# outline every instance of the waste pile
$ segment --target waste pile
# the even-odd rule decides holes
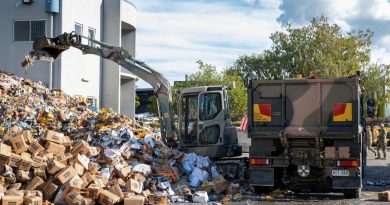
[[[205,202],[209,200],[208,193],[221,193],[227,191],[238,194],[240,188],[238,184],[230,185],[218,172],[207,157],[199,156],[193,153],[186,154],[170,148],[165,145],[153,128],[141,126],[134,121],[109,109],[103,108],[99,110],[89,104],[84,98],[70,96],[60,90],[49,90],[42,83],[0,72],[0,196],[3,204],[32,204],[36,205],[45,204],[134,204],[166,204],[170,202]]]

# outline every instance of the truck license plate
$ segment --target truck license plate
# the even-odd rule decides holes
[[[332,176],[349,176],[349,170],[332,170]]]

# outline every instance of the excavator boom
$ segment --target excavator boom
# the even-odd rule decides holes
[[[79,49],[85,54],[90,54],[97,55],[103,58],[113,61],[148,83],[153,87],[158,99],[158,106],[162,138],[167,145],[172,147],[177,145],[177,137],[175,132],[176,130],[173,121],[174,112],[173,111],[171,89],[169,82],[163,75],[150,67],[143,62],[135,59],[131,56],[127,50],[101,42],[79,35],[74,32],[69,33],[65,33],[54,38],[42,37],[36,39],[33,44],[33,50],[26,56],[24,61],[21,63],[22,67],[26,68],[36,60],[53,61],[63,52],[72,47]],[[93,46],[82,44],[81,38],[85,38],[89,41],[93,42]]]

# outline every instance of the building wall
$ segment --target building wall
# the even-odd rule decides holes
[[[103,81],[102,94],[102,107],[110,107],[117,112],[125,114],[131,117],[133,117],[135,113],[135,76],[133,75],[125,69],[112,62],[107,60],[103,60],[102,81]],[[135,34],[131,32],[135,32],[135,14],[136,10],[134,6],[126,0],[113,1],[105,0],[104,3],[104,13],[110,13],[110,15],[104,15],[104,28],[103,41],[115,46],[119,46],[123,47],[130,52],[131,55],[135,56]],[[111,32],[113,31],[119,31],[117,32]]]
[[[60,0],[60,14],[54,14],[53,19],[45,10],[45,0],[36,0],[30,5],[23,5],[18,0],[3,1],[0,10],[0,24],[2,28],[0,32],[0,70],[29,78],[35,81],[42,81],[46,86],[51,87],[48,82],[52,81],[53,88],[59,88],[71,95],[92,96],[97,98],[100,106],[109,107],[118,112],[134,117],[135,89],[135,76],[115,63],[92,55],[84,55],[77,49],[71,48],[60,55],[53,64],[52,70],[50,62],[36,61],[27,73],[21,68],[20,63],[32,48],[32,41],[26,42],[13,42],[13,20],[46,20],[46,36],[57,35],[75,30],[75,22],[83,25],[83,35],[88,37],[88,28],[95,28],[95,39],[117,46],[122,46],[135,56],[135,38],[136,8],[127,0]],[[85,40],[83,44],[89,44]],[[54,25],[52,30],[51,25]]]
[[[24,5],[17,1],[1,1],[0,12],[1,16],[0,21],[1,28],[0,33],[0,70],[29,78],[35,81],[42,81],[48,87],[50,74],[49,67],[50,62],[35,62],[26,73],[24,69],[22,69],[20,64],[24,57],[32,50],[32,41],[26,42],[14,42],[14,29],[13,22],[19,20],[46,20],[46,35],[50,30],[49,14],[45,13],[45,1],[36,1],[30,5]]]
[[[90,96],[97,98],[99,103],[100,69],[100,57],[93,55],[83,55],[79,49],[71,48],[67,51],[62,53],[61,58],[61,88],[66,92],[75,95],[80,95],[85,97]],[[101,30],[101,12],[102,0],[66,0],[62,2],[62,11],[61,16],[62,20],[61,27],[62,32],[70,32],[75,30],[75,24],[77,23],[83,26],[82,35],[88,37],[88,29],[91,28],[95,30],[95,36],[96,40],[101,41],[100,34]],[[88,44],[87,40],[83,39],[83,44]]]

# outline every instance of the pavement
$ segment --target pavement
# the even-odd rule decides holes
[[[339,193],[335,193],[297,194],[290,195],[284,198],[275,200],[261,200],[257,201],[254,195],[254,200],[238,202],[233,202],[228,204],[327,204],[331,205],[346,204],[356,205],[354,204],[389,204],[389,202],[382,202],[378,201],[377,194],[383,191],[390,190],[390,148],[387,148],[388,156],[388,160],[375,159],[374,155],[370,150],[368,154],[366,172],[365,178],[363,182],[363,188],[361,196],[359,199],[344,199],[343,194]],[[243,147],[243,151],[247,150],[250,145],[250,139],[246,138],[246,133],[242,132],[238,133],[239,138],[239,142]]]

